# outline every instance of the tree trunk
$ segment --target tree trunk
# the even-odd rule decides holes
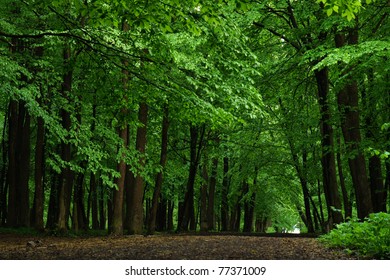
[[[37,133],[35,151],[35,186],[34,203],[34,207],[35,211],[33,212],[34,216],[34,228],[40,231],[44,229],[44,223],[43,219],[44,209],[44,187],[43,183],[44,175],[44,144],[45,134],[44,125],[44,121],[41,117],[37,117]]]
[[[382,174],[382,166],[380,157],[378,155],[374,155],[368,158],[368,163],[369,179],[373,209],[374,212],[386,212],[386,202],[387,198],[385,195],[385,191]],[[375,111],[377,104],[377,99],[374,95],[374,72],[372,68],[368,72],[367,85],[363,88],[362,93],[362,103],[365,108],[365,112],[364,119],[366,130],[365,136],[372,141],[376,141],[379,137],[379,126],[377,122],[376,116],[371,113]]]
[[[202,175],[203,181],[201,187],[200,216],[200,230],[205,233],[208,229],[208,223],[207,206],[207,202],[208,194],[207,190],[209,179],[209,178],[206,165],[207,165],[207,160],[205,159],[202,168],[201,166],[202,171]]]
[[[311,233],[315,232],[314,231],[314,227],[310,208],[310,195],[308,187],[308,183],[306,178],[307,162],[307,152],[304,150],[302,154],[303,170],[304,174],[301,173],[300,178],[304,199],[305,211],[305,216],[306,216],[308,232]]]
[[[109,207],[107,205],[107,208],[105,206],[106,199],[107,200],[105,191],[102,190],[100,193],[98,202],[99,204],[99,228],[102,230],[106,229],[106,209]],[[108,202],[106,203],[108,204]]]
[[[173,216],[174,206],[174,202],[172,200],[168,200],[168,204],[167,209],[168,207],[167,220],[167,231],[172,232],[174,229]]]
[[[201,149],[203,144],[203,139],[205,131],[205,125],[202,126],[201,130],[201,134],[199,137],[199,144],[198,141],[198,127],[191,125],[190,128],[190,161],[189,174],[187,184],[187,189],[186,191],[183,205],[182,216],[180,223],[178,225],[178,231],[187,231],[189,226],[191,230],[195,230],[196,224],[195,224],[194,201],[194,187],[200,156]]]
[[[9,185],[8,197],[7,225],[8,226],[12,227],[17,226],[17,214],[16,210],[17,204],[17,160],[16,156],[18,132],[17,128],[18,126],[18,104],[16,100],[11,100],[9,106],[9,113],[8,120],[9,118],[8,147],[8,187]]]
[[[223,161],[224,165],[223,170],[223,178],[221,194],[221,230],[224,231],[228,231],[229,219],[228,199],[229,179],[229,174],[228,176],[229,168],[229,161],[228,157],[224,157]]]
[[[209,182],[208,201],[207,212],[208,230],[215,230],[215,210],[214,212],[215,206],[215,195],[217,179],[218,158],[219,157],[215,157],[212,161],[212,167],[211,176]]]
[[[113,198],[113,202],[112,223],[110,229],[112,235],[123,235],[123,211],[124,191],[126,172],[126,164],[124,160],[124,154],[122,154],[121,159],[117,166],[117,169],[120,175],[116,180],[117,189],[114,191]],[[123,149],[126,149],[128,144],[128,129],[127,124],[119,130],[119,135],[123,142]]]
[[[161,191],[163,180],[163,171],[164,171],[167,159],[168,143],[168,135],[169,123],[168,110],[168,106],[169,105],[165,104],[163,109],[162,132],[161,141],[161,145],[160,164],[161,168],[160,172],[156,175],[155,186],[153,197],[152,205],[150,214],[150,218],[148,224],[148,233],[153,234],[155,230],[156,226],[156,219],[159,202],[159,199],[161,199]]]
[[[131,208],[127,210],[130,211],[130,217],[129,234],[142,234],[143,230],[144,218],[143,212],[144,184],[144,180],[139,171],[135,178],[134,184],[131,191],[131,197],[132,201]],[[147,126],[148,110],[148,106],[145,102],[141,102],[139,109],[138,118],[141,125],[137,130],[136,145],[136,150],[140,153],[139,166],[140,170],[144,170],[146,158],[145,157]]]
[[[73,183],[73,172],[71,171],[69,165],[62,170],[60,178],[59,202],[59,212],[57,225],[59,231],[67,232],[68,228],[68,220],[70,212],[70,205],[71,195]],[[72,88],[72,78],[73,74],[69,67],[71,56],[71,52],[70,47],[65,47],[64,52],[64,66],[67,71],[63,78],[62,90],[61,91],[63,97],[67,100],[69,100],[69,94]],[[63,142],[61,145],[61,157],[64,162],[69,163],[71,159],[71,144],[67,142]],[[69,132],[71,128],[71,113],[65,109],[61,109],[62,125],[65,130]],[[69,135],[66,137],[70,137]]]
[[[321,142],[322,156],[321,160],[323,180],[323,185],[328,209],[330,226],[341,223],[343,219],[341,212],[341,202],[338,189],[336,174],[336,169],[334,153],[333,129],[331,123],[331,115],[328,100],[329,90],[328,71],[327,67],[320,70],[315,70],[315,74],[318,90],[318,99],[320,107],[321,119],[320,118],[321,132]]]
[[[337,138],[339,149],[337,153],[337,163],[339,178],[341,188],[342,192],[344,209],[344,216],[346,221],[348,218],[352,218],[352,204],[350,203],[348,194],[347,189],[345,183],[345,179],[343,170],[342,166],[341,153],[340,151],[341,147],[341,140],[339,135]]]
[[[386,212],[386,206],[387,198],[385,194],[385,190],[383,182],[382,171],[381,160],[379,156],[375,155],[369,158],[369,179],[371,190],[371,194],[373,207],[373,211],[377,213],[378,212]]]
[[[60,175],[52,171],[51,178],[51,183],[49,201],[48,213],[47,214],[46,228],[53,229],[56,227],[56,224],[58,220],[59,210],[58,200],[60,185],[59,187],[60,181]]]
[[[248,182],[244,182],[243,185],[244,192],[247,197],[249,193],[250,195],[250,196],[246,198],[246,200],[244,204],[244,221],[243,232],[249,233],[252,232],[253,227],[254,215],[254,213],[255,193],[254,193],[250,194],[249,185]]]
[[[160,195],[160,199],[156,215],[156,230],[161,232],[166,230],[167,228],[167,208],[168,206],[167,201],[165,198],[164,200],[161,194]]]
[[[367,174],[364,155],[360,146],[361,142],[359,111],[359,95],[357,81],[355,80],[350,80],[339,92],[337,98],[338,106],[341,116],[341,123],[342,131],[347,149],[350,156],[348,161],[351,172],[352,180],[355,190],[358,215],[358,219],[363,219],[373,212],[373,209],[369,184]],[[349,30],[348,37],[349,44],[356,45],[358,41],[358,32],[357,28]],[[337,34],[335,39],[336,43],[336,47],[340,48],[345,45],[345,41],[344,34]]]

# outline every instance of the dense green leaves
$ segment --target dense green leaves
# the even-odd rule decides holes
[[[321,236],[320,240],[331,247],[343,248],[351,252],[355,252],[365,257],[371,257],[383,259],[388,259],[390,256],[390,215],[385,213],[375,213],[377,214],[372,214],[362,222],[357,221],[359,220],[354,220],[338,225],[336,229],[332,230],[329,234]]]

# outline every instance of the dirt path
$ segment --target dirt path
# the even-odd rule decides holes
[[[205,236],[175,235],[150,236],[94,237],[85,238],[43,237],[39,239],[35,237],[0,234],[0,259],[38,259],[42,260],[53,259],[60,259],[64,260],[71,259],[77,260],[86,259],[102,259],[106,260],[125,259],[150,259],[169,260],[176,259],[180,260],[211,259],[215,260],[232,259],[299,260],[353,259],[340,251],[326,249],[314,238],[273,237],[216,235]]]

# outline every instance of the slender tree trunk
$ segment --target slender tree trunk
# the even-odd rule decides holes
[[[117,168],[120,177],[116,179],[117,190],[114,190],[113,196],[112,207],[108,207],[108,209],[112,209],[112,215],[109,215],[109,227],[111,234],[116,235],[123,235],[123,211],[125,186],[127,170],[127,166],[125,160],[125,151],[129,144],[129,130],[128,125],[126,119],[121,125],[119,129],[119,135],[123,143],[122,149],[123,149]],[[128,65],[128,61],[123,59],[122,64],[125,67],[122,71],[122,83],[124,92],[123,99],[124,103],[126,103],[128,99],[128,92],[129,72],[125,69]],[[120,109],[120,114],[125,120],[128,114],[128,110],[125,106]],[[124,19],[122,23],[122,31],[126,32],[129,30],[129,26],[125,19]]]
[[[308,187],[307,178],[306,180],[307,160],[307,152],[304,150],[302,154],[303,170],[304,174],[301,173],[300,178],[303,194],[304,198],[305,212],[307,222],[308,232],[310,233],[314,232],[314,228],[310,207],[310,195]]]
[[[351,172],[352,180],[355,190],[356,199],[358,214],[358,218],[363,219],[373,212],[373,209],[369,184],[366,168],[364,155],[360,146],[361,142],[359,111],[359,95],[357,81],[355,80],[350,80],[339,92],[337,98],[338,106],[341,116],[341,125],[344,138],[348,153],[355,155],[348,158],[348,161]],[[354,29],[349,30],[348,37],[349,44],[356,45],[358,41],[358,31],[356,26]],[[345,45],[345,39],[343,34],[339,33],[335,37],[336,47],[340,48]]]
[[[379,156],[375,155],[369,158],[369,180],[371,189],[371,193],[373,208],[373,212],[386,212],[386,199],[385,190],[383,182],[382,171],[381,160]]]
[[[5,225],[7,216],[7,192],[8,188],[7,171],[8,173],[7,166],[8,165],[7,158],[7,152],[8,150],[6,138],[6,132],[8,125],[8,111],[5,112],[4,120],[4,124],[2,134],[2,141],[1,145],[2,151],[2,165],[0,179],[0,226],[1,226]]]
[[[370,186],[373,209],[374,212],[386,212],[386,199],[384,186],[382,174],[382,165],[380,157],[378,155],[374,155],[369,157],[368,161],[369,181]],[[378,139],[379,133],[379,126],[377,125],[377,121],[376,116],[371,113],[374,112],[377,105],[377,98],[374,97],[373,88],[374,90],[374,72],[372,68],[368,72],[367,86],[363,88],[362,93],[362,102],[365,109],[364,121],[365,123],[366,131],[365,135],[367,139],[374,141]]]
[[[33,212],[35,216],[34,221],[34,225],[35,229],[40,230],[40,231],[44,229],[44,223],[43,219],[44,209],[44,186],[43,182],[44,176],[44,144],[45,134],[44,125],[44,121],[41,117],[37,117],[37,133],[35,149],[35,184],[34,205],[35,211]]]
[[[57,225],[59,231],[67,232],[68,228],[68,222],[70,211],[70,205],[71,195],[73,183],[73,173],[68,165],[62,170],[60,178],[59,202],[59,212]],[[71,56],[71,52],[70,47],[66,46],[64,50],[64,66],[67,70],[63,78],[62,90],[62,95],[65,99],[69,100],[69,94],[72,88],[72,80],[73,74],[69,67]],[[69,132],[71,128],[71,113],[65,109],[61,109],[62,125],[65,130]],[[64,162],[69,163],[71,159],[71,144],[64,142],[61,145],[61,157]]]
[[[208,201],[207,212],[208,230],[215,230],[215,210],[214,212],[215,206],[215,196],[217,180],[218,159],[216,156],[212,161],[212,167],[211,176],[209,182]]]
[[[339,148],[337,154],[337,165],[339,177],[340,184],[342,192],[343,200],[345,221],[349,218],[352,218],[352,206],[349,200],[349,198],[347,190],[345,183],[344,171],[343,170],[341,156],[341,138],[338,134],[337,139],[337,140]]]
[[[228,213],[229,215],[228,203],[228,199],[229,179],[229,174],[228,176],[229,168],[229,161],[228,157],[224,157],[223,161],[224,165],[223,170],[223,178],[221,194],[221,229],[222,231],[226,231],[230,228],[228,228],[229,222],[229,218]]]
[[[144,218],[143,209],[144,187],[144,180],[142,176],[138,173],[135,178],[134,184],[132,188],[131,195],[132,200],[131,209],[127,209],[130,211],[130,217],[129,234],[142,234],[143,230]],[[137,129],[136,145],[136,149],[140,154],[139,166],[142,171],[145,166],[145,158],[147,126],[148,110],[148,106],[145,102],[141,102],[139,108],[138,119],[142,126]]]
[[[53,229],[56,227],[56,224],[58,220],[59,208],[58,201],[59,193],[60,185],[59,187],[60,181],[60,176],[52,171],[51,178],[50,182],[51,182],[48,211],[47,215],[46,228]]]
[[[161,196],[163,195],[160,195],[160,199],[156,215],[156,230],[159,231],[165,231],[167,228],[167,213],[168,201]]]
[[[113,208],[112,217],[111,234],[116,235],[123,235],[123,209],[124,195],[124,191],[126,172],[126,164],[124,160],[124,154],[122,154],[120,162],[118,164],[117,169],[120,175],[116,182],[117,188],[114,192],[113,197]],[[128,144],[128,129],[127,124],[119,130],[119,135],[123,142],[123,149],[126,149]]]
[[[168,135],[169,123],[168,110],[168,106],[169,105],[165,104],[163,110],[162,131],[161,144],[160,165],[162,169],[156,176],[154,193],[153,194],[153,198],[149,221],[148,224],[148,233],[153,234],[155,230],[156,226],[156,219],[159,202],[159,199],[161,199],[161,191],[163,180],[163,171],[164,171],[167,159],[168,143]]]
[[[321,141],[322,155],[321,162],[322,166],[323,184],[329,216],[329,224],[332,228],[334,224],[342,223],[343,219],[341,212],[341,202],[338,189],[336,174],[336,167],[334,153],[333,129],[331,123],[331,115],[328,100],[329,92],[328,69],[324,67],[323,69],[315,71],[316,81],[317,79],[318,97],[320,107],[321,119]]]
[[[209,179],[209,178],[206,165],[207,165],[207,159],[205,159],[202,168],[201,166],[202,171],[202,175],[203,181],[201,186],[200,211],[200,230],[205,233],[208,229],[208,223],[207,206],[207,202],[208,194],[207,190]]]
[[[189,174],[187,184],[187,192],[186,190],[183,206],[182,218],[178,226],[178,231],[187,231],[189,226],[191,230],[195,230],[195,226],[194,199],[194,187],[196,175],[196,170],[197,172],[200,156],[200,152],[202,147],[205,130],[205,125],[203,125],[199,139],[199,145],[198,142],[198,127],[191,125],[190,128],[190,163]],[[196,147],[198,143],[198,148]]]
[[[252,193],[247,199],[244,204],[244,221],[243,232],[249,233],[252,232],[253,227],[254,215],[254,207],[255,197],[255,193]],[[244,182],[243,185],[244,192],[247,196],[250,193],[249,186],[248,182]]]
[[[102,231],[103,230],[106,228],[106,206],[105,208],[106,195],[104,190],[102,190],[99,194],[99,202],[98,200],[99,206],[99,227]],[[108,209],[108,206],[107,207]]]
[[[8,143],[8,184],[9,188],[8,195],[7,226],[17,226],[17,214],[16,210],[17,204],[17,167],[17,160],[16,156],[18,131],[17,129],[18,125],[18,104],[16,100],[11,100],[9,106],[9,117],[8,115],[9,122]]]
[[[174,229],[174,225],[173,221],[174,217],[173,216],[174,206],[174,202],[172,200],[168,200],[168,204],[167,209],[168,207],[167,220],[167,231],[172,232]]]

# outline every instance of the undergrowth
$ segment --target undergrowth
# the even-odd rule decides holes
[[[390,259],[390,214],[384,213],[371,214],[362,223],[357,219],[353,219],[345,223],[339,224],[336,229],[333,230],[329,233],[320,237],[319,240],[330,247],[346,249],[345,250],[350,253],[355,253],[365,258],[386,259]]]

